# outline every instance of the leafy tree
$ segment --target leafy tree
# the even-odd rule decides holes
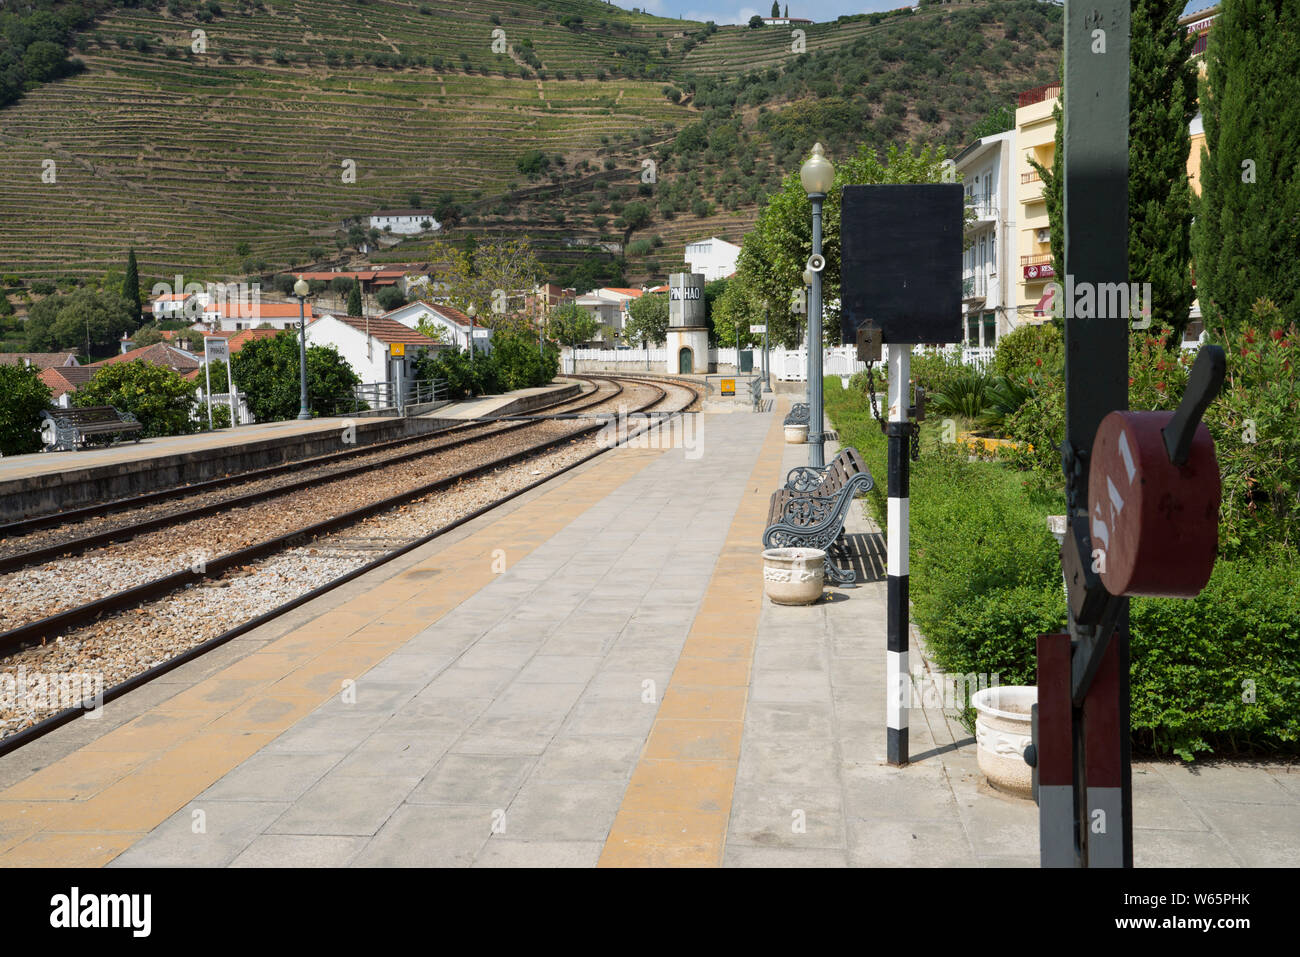
[[[42,445],[37,433],[42,412],[52,406],[52,392],[39,377],[39,370],[33,366],[2,364],[0,368],[0,455],[14,455],[39,451]]]
[[[1300,14],[1293,0],[1225,0],[1209,36],[1202,106],[1206,137],[1201,166],[1201,189],[1193,235],[1197,289],[1207,328],[1221,325],[1234,330],[1248,321],[1256,299],[1271,298],[1286,325],[1300,321],[1300,261],[1295,252],[1300,243],[1300,168],[1296,163],[1295,130],[1300,129]]]
[[[420,319],[415,328],[416,331],[435,342],[443,342],[447,334],[446,327],[433,321],[426,315]]]
[[[430,260],[445,263],[441,281],[446,283],[448,298],[453,306],[465,310],[472,304],[477,312],[476,321],[482,326],[495,329],[505,326],[522,325],[525,321],[519,308],[519,295],[535,287],[542,270],[527,235],[514,239],[492,238],[467,249],[458,249],[443,240],[435,240],[431,245]]]
[[[625,335],[630,342],[641,344],[665,342],[669,319],[668,299],[667,295],[645,293],[628,306],[629,318],[625,330]]]
[[[390,311],[398,308],[406,304],[406,298],[396,286],[392,286],[383,288],[377,295],[376,299],[380,307],[386,311]]]
[[[164,341],[164,337],[161,333],[161,330],[155,325],[146,325],[141,327],[131,334],[132,342],[136,348],[148,346]]]
[[[1196,68],[1190,59],[1194,40],[1177,24],[1183,8],[1178,0],[1135,0],[1132,6],[1129,141],[1129,282],[1152,284],[1151,306],[1153,322],[1172,331],[1169,344],[1175,348],[1188,322],[1190,306],[1195,296],[1190,273],[1191,188],[1185,171],[1190,147],[1189,123],[1196,113]],[[1293,92],[1300,92],[1300,85],[1293,84]]]
[[[133,320],[137,323],[142,319],[142,308],[137,260],[133,247],[129,252],[125,276],[122,282],[122,296],[130,308]]]
[[[748,20],[748,27],[752,29],[760,28],[764,25],[762,16],[754,15]]]
[[[363,312],[360,284],[355,282],[350,286],[347,304],[347,316],[358,317],[362,316]]]
[[[104,365],[86,385],[73,394],[72,402],[77,406],[111,405],[123,412],[129,412],[141,422],[144,437],[187,434],[195,431],[196,386],[170,368],[140,360]]]
[[[970,131],[969,136],[972,140],[1015,129],[1016,124],[1014,108],[1007,104],[1001,104],[993,109],[973,126]]]
[[[564,345],[572,348],[594,339],[600,328],[600,323],[592,314],[573,304],[565,304],[552,311],[547,319],[547,330],[551,338]]]
[[[29,351],[49,351],[59,348],[85,348],[88,338],[90,354],[109,355],[115,353],[117,343],[123,333],[132,331],[136,324],[131,315],[131,308],[121,296],[112,292],[99,292],[84,288],[67,295],[51,295],[30,307],[26,328]]]
[[[259,422],[295,419],[300,409],[299,345],[294,330],[284,330],[275,337],[251,341],[230,357],[236,387],[247,395],[249,409]],[[316,415],[329,415],[350,404],[354,396],[353,387],[361,382],[359,377],[333,347],[309,345],[307,349],[308,408]]]
[[[645,202],[629,202],[623,209],[622,216],[625,226],[625,235],[629,235],[634,231],[649,225],[651,221],[651,212],[649,207]]]

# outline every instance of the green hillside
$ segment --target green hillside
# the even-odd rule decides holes
[[[721,27],[652,17],[582,0],[494,4],[477,0],[278,0],[200,4],[175,1],[110,11],[72,41],[83,72],[35,87],[0,113],[0,273],[32,278],[100,276],[136,248],[143,276],[234,277],[307,263],[315,252],[337,257],[346,239],[346,220],[412,201],[447,211],[450,236],[529,233],[558,271],[583,259],[593,242],[634,243],[626,265],[629,282],[659,273],[679,260],[685,239],[713,233],[737,240],[756,218],[761,201],[817,138],[838,154],[858,144],[927,139],[959,146],[974,122],[1020,90],[1054,77],[1059,55],[1060,9],[1028,0],[922,8],[915,14],[809,26],[806,54],[791,53],[788,28]],[[629,235],[620,217],[628,202],[648,205],[652,220]],[[418,259],[423,244],[406,244],[374,258]],[[642,182],[646,159],[657,164],[655,183]],[[347,160],[355,163],[355,182],[344,182]],[[192,52],[197,29],[207,52]],[[41,181],[51,159],[56,182]]]

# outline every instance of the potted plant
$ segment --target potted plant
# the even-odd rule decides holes
[[[1032,797],[1032,769],[1024,762],[1024,751],[1031,741],[1031,708],[1037,701],[1037,688],[1030,686],[996,686],[977,691],[970,699],[976,711],[977,762],[990,785],[999,790],[1024,798]]]

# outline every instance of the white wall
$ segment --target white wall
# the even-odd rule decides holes
[[[358,375],[363,383],[388,382],[388,351],[386,346],[370,337],[370,347],[367,349],[367,338],[365,334],[331,316],[325,316],[310,324],[307,329],[308,345],[333,346]]]
[[[432,231],[440,230],[440,223],[431,215],[420,215],[416,216],[369,216],[370,227],[383,231],[387,227],[391,227],[392,234],[417,234],[425,231],[421,224],[425,221],[430,221]]]

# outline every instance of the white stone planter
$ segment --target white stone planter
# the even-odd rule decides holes
[[[807,425],[784,425],[785,435],[786,444],[806,444],[809,429]]]
[[[806,605],[817,601],[823,593],[825,552],[819,549],[807,548],[776,548],[764,550],[764,591],[773,603],[785,605]]]
[[[1024,751],[1031,742],[1031,708],[1037,701],[1037,688],[1030,686],[987,687],[971,697],[971,704],[977,710],[976,731],[978,764],[990,784],[997,789],[1024,798],[1032,797],[1032,770],[1023,760]]]

